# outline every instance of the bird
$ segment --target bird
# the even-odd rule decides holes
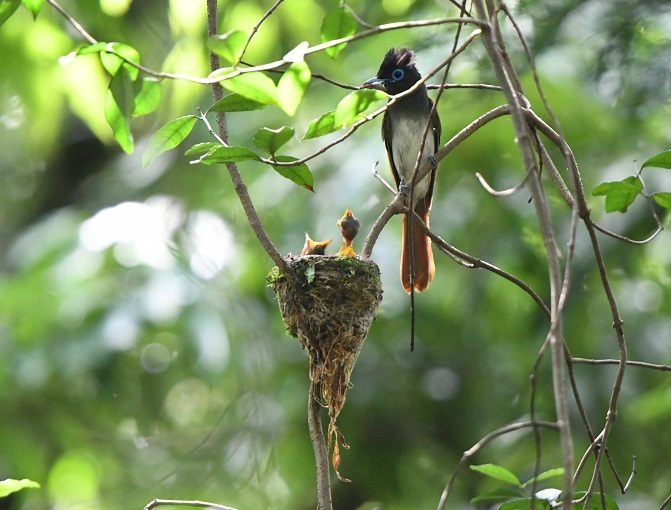
[[[440,146],[441,124],[439,117],[427,92],[426,86],[422,84],[412,93],[397,100],[388,107],[383,117],[382,134],[394,180],[399,191],[403,192],[410,186],[425,127],[429,122],[429,126],[419,166],[430,160],[433,166],[432,172],[414,185],[412,198],[414,212],[429,226],[429,217],[437,170],[437,164],[433,156]],[[410,229],[410,215],[404,212],[400,272],[402,286],[407,293],[424,291],[428,288],[435,274],[435,267],[430,239],[416,222]],[[416,58],[414,52],[406,47],[390,49],[385,55],[376,76],[366,81],[362,87],[381,90],[393,96],[408,90],[421,80],[421,75],[415,66]]]
[[[305,243],[300,255],[300,256],[313,255],[325,255],[325,249],[333,240],[329,240],[320,242],[315,241],[311,239],[307,232],[305,232]]]
[[[356,254],[352,246],[352,242],[358,233],[360,226],[360,222],[353,214],[350,207],[348,206],[343,216],[336,222],[341,232],[343,239],[343,243],[336,256],[349,256],[354,257]]]

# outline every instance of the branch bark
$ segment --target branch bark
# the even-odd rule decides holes
[[[279,269],[284,273],[291,274],[286,263],[265,230],[249,195],[247,187],[243,180],[235,163],[228,163],[226,166],[238,197],[244,210],[250,225],[262,246]],[[207,0],[207,12],[208,36],[217,35],[217,0]],[[224,143],[228,144],[228,130],[225,112],[216,112],[216,120],[219,136]],[[223,96],[223,87],[217,82],[211,84],[214,102],[219,101]],[[215,53],[210,53],[210,66],[213,71],[219,68],[219,58]]]
[[[332,510],[332,503],[330,481],[330,469],[328,455],[321,420],[321,411],[322,407],[319,400],[320,397],[313,381],[311,381],[309,393],[308,412],[308,421],[310,438],[314,452],[316,463],[318,500],[318,510]]]
[[[555,403],[564,471],[562,498],[562,507],[566,510],[570,510],[573,493],[573,447],[569,419],[565,383],[564,353],[562,344],[563,332],[563,313],[562,306],[567,288],[562,278],[559,257],[559,252],[551,221],[548,207],[535,156],[534,141],[535,137],[525,117],[523,100],[524,96],[520,81],[507,53],[497,21],[499,10],[492,0],[475,0],[474,4],[478,17],[489,22],[488,26],[483,28],[482,40],[500,85],[508,103],[519,148],[525,170],[529,175],[529,186],[545,247],[547,257],[551,299],[550,307],[551,315],[551,323],[547,338],[550,342]]]

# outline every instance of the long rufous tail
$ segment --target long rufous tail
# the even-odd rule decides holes
[[[415,292],[422,292],[428,288],[435,274],[435,267],[430,238],[425,235],[421,226],[416,222],[409,229],[409,215],[403,214],[403,229],[400,274],[403,287],[407,293],[411,293],[411,256],[410,251],[412,245],[412,259],[414,263],[414,286]],[[429,202],[425,198],[418,201],[415,207],[415,211],[423,220],[429,226]]]

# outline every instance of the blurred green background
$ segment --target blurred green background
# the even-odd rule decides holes
[[[273,293],[263,280],[273,265],[251,232],[224,167],[190,166],[183,149],[210,137],[200,124],[183,145],[142,169],[141,156],[150,135],[166,122],[212,104],[208,87],[163,80],[160,110],[133,122],[136,152],[126,155],[114,144],[102,111],[107,78],[96,54],[61,60],[85,43],[48,3],[36,20],[22,7],[0,29],[0,465],[0,478],[31,478],[43,485],[0,500],[0,509],[139,509],[154,498],[204,499],[244,509],[310,509],[315,507],[314,461],[307,431],[307,357],[296,340],[286,336]],[[531,368],[547,332],[547,320],[526,294],[494,274],[462,268],[436,252],[437,274],[430,290],[416,297],[417,339],[415,353],[409,353],[409,301],[398,281],[400,221],[397,217],[384,231],[372,255],[382,270],[384,300],[354,371],[347,403],[337,422],[352,449],[342,452],[341,472],[353,483],[333,482],[335,509],[354,509],[377,501],[385,509],[433,508],[462,453],[489,432],[512,421],[528,419]],[[526,1],[509,3],[534,50],[545,92],[577,157],[587,193],[599,183],[632,175],[638,162],[670,147],[671,10],[665,1]],[[524,176],[508,119],[501,119],[481,130],[441,163],[430,226],[447,241],[520,277],[547,299],[546,265],[536,221],[525,190],[505,199],[487,195],[473,175],[479,171],[496,189],[517,185]],[[338,238],[336,221],[349,204],[367,232],[391,196],[370,173],[373,162],[390,181],[378,119],[310,163],[317,191],[312,195],[257,162],[239,166],[266,229],[282,253],[300,253],[306,229],[316,239]],[[200,76],[208,75],[204,0],[63,0],[62,4],[96,39],[132,44],[149,68]],[[671,490],[671,378],[665,373],[629,367],[609,448],[621,477],[628,478],[632,455],[637,455],[637,473],[629,493],[622,497],[608,468],[605,472],[606,489],[624,509],[657,508]],[[663,232],[653,243],[637,247],[601,237],[609,273],[623,316],[631,359],[671,364],[671,237]],[[618,357],[612,321],[584,230],[580,229],[565,324],[566,340],[575,357]],[[307,57],[312,71],[357,86],[375,74],[386,49],[406,44],[418,52],[418,68],[425,73],[443,60],[451,47],[455,26],[394,31],[352,43],[334,61],[322,53]],[[302,158],[337,136],[299,142],[310,121],[336,105],[348,91],[315,79],[293,119],[276,109],[228,115],[232,144],[249,147],[258,127],[294,126],[297,134],[286,150]],[[261,27],[244,59],[255,64],[276,60],[302,41],[319,44],[321,19],[339,4],[335,1],[287,0]],[[353,1],[348,4],[370,25],[458,14],[447,1]],[[444,141],[482,113],[504,101],[497,92],[451,88],[440,101]],[[533,436],[524,431],[497,440],[471,460],[501,464],[525,479],[532,476],[535,458]],[[601,430],[616,368],[581,365],[574,369],[593,429]],[[646,203],[639,198],[627,214],[603,214],[603,198],[589,197],[595,220],[608,228],[641,240],[655,228]],[[269,0],[220,1],[220,31],[251,28],[273,3]],[[449,83],[495,83],[478,40],[451,67]],[[466,469],[459,477],[447,508],[475,508],[468,500],[498,484]],[[538,379],[537,418],[554,419],[549,359],[545,358]],[[564,249],[571,215],[547,181],[559,243]],[[557,435],[543,431],[542,469],[560,466]],[[520,45],[506,26],[509,48],[529,91],[533,83]],[[650,169],[643,175],[650,190],[671,190],[669,171]],[[572,403],[577,459],[589,442]],[[536,94],[530,92],[533,108],[546,117]]]

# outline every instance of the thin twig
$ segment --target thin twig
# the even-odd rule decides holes
[[[463,453],[462,457],[453,471],[448,481],[442,494],[438,505],[437,510],[443,510],[457,476],[459,472],[466,462],[481,449],[493,440],[503,435],[519,430],[535,426],[555,430],[557,430],[557,424],[553,422],[542,421],[533,423],[535,422],[526,422],[514,423],[500,428],[488,434],[481,439],[472,447]]]
[[[482,127],[493,120],[510,113],[508,105],[502,105],[486,113],[481,116],[462,129],[456,134],[434,155],[434,159],[439,162],[460,144]],[[393,215],[403,211],[402,203],[400,201],[396,203],[396,197],[385,209],[374,223],[364,243],[360,257],[366,260],[370,258],[376,241],[382,229]],[[430,172],[432,168],[431,162],[427,162],[422,166],[418,172],[418,179],[420,180]]]
[[[350,36],[337,39],[307,48],[304,53],[306,55],[318,52],[337,45],[363,39],[379,33],[396,30],[432,26],[455,23],[463,23],[481,25],[482,21],[472,18],[444,18],[392,23],[376,26],[365,31]],[[159,72],[132,61],[123,55],[115,52],[112,48],[102,50],[115,55],[128,64],[148,75],[161,79],[170,79],[186,81],[207,85],[211,85],[247,73],[274,70],[290,62],[283,59],[257,66],[242,69],[237,67],[224,76],[217,76],[204,78],[165,72]],[[94,44],[98,42],[54,0],[48,0],[51,5],[86,39],[89,44]],[[216,35],[216,32],[208,35]]]
[[[529,413],[531,421],[534,425],[532,429],[534,440],[534,444],[536,455],[535,459],[533,483],[531,490],[531,500],[530,508],[535,508],[534,499],[536,494],[537,482],[537,478],[540,472],[542,452],[541,443],[540,431],[536,425],[536,402],[537,376],[541,361],[550,344],[549,339],[546,338],[540,348],[531,371],[530,383]],[[548,309],[548,319],[552,315]]]
[[[525,109],[525,113],[534,126],[538,129],[555,145],[562,151],[566,160],[569,173],[578,174],[577,164],[570,148],[563,138],[546,123],[531,109]],[[608,230],[600,226],[591,219],[589,209],[585,202],[584,206],[579,204],[579,213],[584,222],[588,223],[595,229],[608,236],[630,244],[639,245],[649,244],[663,229],[662,223],[656,220],[657,228],[648,238],[641,240],[635,240]],[[574,199],[553,164],[548,165],[550,174],[567,204],[572,208]],[[551,162],[548,155],[546,164]]]
[[[504,278],[517,286],[531,297],[549,319],[550,311],[547,306],[540,297],[530,286],[520,279],[490,263],[466,253],[456,248],[445,241],[439,236],[432,232],[421,219],[418,215],[415,215],[415,219],[420,221],[419,225],[423,230],[431,239],[436,246],[443,251],[470,263],[465,267],[484,269]]]
[[[394,195],[396,195],[397,191],[391,184],[387,182],[377,170],[377,166],[379,163],[379,161],[375,161],[373,164],[371,169],[374,176],[377,179]]]
[[[318,502],[318,510],[332,510],[332,505],[330,481],[330,471],[328,455],[321,420],[321,405],[319,399],[318,390],[313,380],[310,383],[308,409],[308,421],[310,438],[314,453],[316,462]]]
[[[574,357],[573,362],[581,364],[594,365],[618,365],[622,362],[617,359],[591,359],[578,357]],[[629,366],[638,367],[661,371],[671,371],[671,366],[631,360],[626,360],[626,365]]]
[[[204,508],[219,510],[236,510],[235,508],[204,501],[194,500],[177,500],[155,499],[144,507],[144,510],[150,510],[162,506],[186,506]]]
[[[502,87],[488,84],[451,84],[447,83],[442,85],[435,84],[431,84],[427,85],[427,90],[450,89],[470,89],[487,90],[500,92]]]
[[[383,113],[392,105],[399,100],[415,92],[423,84],[445,66],[446,66],[458,55],[465,50],[468,46],[479,34],[480,30],[474,30],[469,36],[463,44],[444,61],[438,66],[424,76],[408,90],[390,97],[389,102],[383,107],[367,115],[362,119],[353,124],[345,134],[311,154],[303,158],[289,162],[278,162],[263,158],[258,158],[261,162],[278,166],[295,166],[307,162],[324,153],[331,148],[340,143],[350,136],[362,125],[368,122]],[[421,170],[419,179],[426,175],[423,171],[425,165],[421,166]],[[427,172],[432,168],[429,166]]]
[[[54,0],[48,0],[49,3],[74,27],[76,31],[80,33],[90,44],[95,44],[97,41],[71,16]]]
[[[659,225],[652,234],[648,237],[642,240],[635,240],[617,233],[611,231],[605,228],[600,226],[594,222],[592,222],[592,225],[595,229],[604,234],[615,239],[635,245],[644,245],[649,243],[657,237],[664,229],[662,225]]]
[[[527,173],[522,182],[512,188],[509,188],[505,190],[496,190],[490,186],[483,176],[477,171],[475,175],[479,181],[482,186],[487,192],[493,196],[499,197],[503,197],[510,196],[514,194],[526,185],[529,177],[529,173]]]
[[[264,14],[252,29],[246,41],[240,56],[241,59],[243,57],[252,39],[257,32],[261,25],[279,6],[284,0],[277,0],[273,6]]]
[[[282,272],[290,276],[291,274],[285,261],[265,230],[249,195],[247,187],[243,180],[235,163],[227,163],[226,166],[238,197],[247,217],[250,226],[256,235],[260,243],[273,261]],[[217,34],[217,0],[207,0],[208,24],[208,36]],[[218,137],[224,144],[228,144],[228,130],[225,112],[216,112],[216,118],[218,130]],[[211,83],[214,103],[218,101],[223,97],[223,89],[219,83]],[[210,65],[213,70],[219,66],[219,57],[211,52],[210,57]]]
[[[621,492],[625,495],[634,479],[634,478],[637,473],[636,464],[637,457],[636,456],[632,456],[632,469],[629,477]]]
[[[363,26],[365,28],[370,29],[374,27],[374,25],[369,24],[362,19],[347,3],[342,3],[343,7],[349,12],[359,25]]]
[[[564,468],[564,477],[562,497],[562,507],[566,510],[570,509],[573,490],[571,474],[573,467],[573,450],[565,386],[565,370],[562,345],[562,312],[559,306],[559,298],[562,291],[562,280],[557,245],[542,184],[537,169],[537,164],[534,154],[533,135],[522,109],[523,88],[509,57],[498,26],[498,7],[490,0],[474,0],[473,4],[479,18],[488,20],[489,24],[482,37],[485,48],[509,106],[514,129],[525,170],[531,174],[529,181],[534,205],[544,243],[547,258],[551,299],[551,313],[550,330],[548,334],[551,344],[552,372],[555,406],[559,430],[562,464]]]
[[[602,446],[603,432],[601,432],[597,437],[592,440],[589,446],[584,453],[573,475],[573,481],[574,485],[576,484],[584,467],[585,466],[590,455],[596,450]]]

